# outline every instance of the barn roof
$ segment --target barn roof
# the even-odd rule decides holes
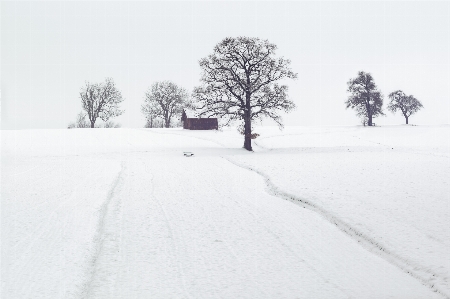
[[[184,110],[186,114],[187,118],[197,118],[197,116],[196,116],[194,111],[188,110]]]

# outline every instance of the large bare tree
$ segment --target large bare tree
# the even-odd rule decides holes
[[[411,115],[415,113],[423,107],[420,101],[413,96],[412,95],[408,96],[401,90],[397,90],[389,94],[390,102],[387,108],[390,111],[394,113],[398,110],[400,110],[405,118],[406,124],[408,124],[409,118]]]
[[[105,82],[93,84],[86,82],[86,86],[81,89],[80,94],[82,103],[82,107],[86,112],[90,122],[91,128],[95,128],[95,121],[99,118],[106,122],[111,118],[121,115],[124,111],[119,109],[119,105],[123,100],[122,96],[119,90],[116,88],[112,78],[106,78]]]
[[[226,38],[214,47],[213,54],[199,61],[202,71],[201,86],[194,89],[193,96],[198,102],[199,116],[213,117],[217,116],[225,120],[225,126],[236,120],[242,121],[244,131],[244,148],[250,151],[252,150],[251,140],[252,136],[252,121],[259,119],[264,116],[273,119],[281,128],[283,125],[279,110],[288,112],[295,108],[295,104],[287,98],[288,86],[276,83],[287,78],[295,79],[297,75],[289,68],[290,61],[282,57],[278,58],[274,57],[277,47],[268,41],[257,38],[238,37],[236,38]]]
[[[191,107],[188,94],[185,89],[178,86],[174,83],[169,81],[164,81],[162,82],[155,82],[148,90],[145,95],[145,101],[141,108],[142,111],[151,127],[153,127],[153,123],[159,118],[164,119],[164,126],[169,129],[171,121],[174,116],[182,113],[184,108]]]
[[[358,116],[364,119],[367,119],[368,126],[373,126],[373,118],[379,115],[384,115],[382,110],[383,100],[383,96],[377,87],[371,74],[360,71],[357,77],[348,81],[348,87],[347,91],[351,93],[346,102],[346,108],[351,108],[356,110]]]

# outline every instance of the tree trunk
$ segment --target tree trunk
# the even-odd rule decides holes
[[[96,123],[91,121],[91,128],[94,128],[95,124]]]
[[[165,122],[165,128],[169,128],[170,126],[170,119],[166,119]]]
[[[405,116],[406,122],[407,125],[408,123],[408,118],[409,117]]]
[[[248,150],[248,151],[252,151],[251,138],[251,133],[252,135],[251,128],[251,122],[250,117],[247,117],[247,115],[244,119],[244,133],[245,139],[244,144],[244,148]]]
[[[247,92],[246,99],[246,108],[244,112],[244,133],[245,139],[244,144],[244,148],[248,150],[248,151],[252,151],[251,138],[252,131],[251,130],[251,116],[250,99],[251,95]]]
[[[368,119],[368,123],[367,121],[368,126],[372,126],[372,108],[370,104],[370,96],[367,96],[366,103],[365,103]],[[366,89],[368,92],[369,94],[369,90],[367,90],[367,86]]]

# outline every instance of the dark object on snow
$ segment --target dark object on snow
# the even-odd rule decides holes
[[[190,152],[183,152],[184,156],[186,157],[190,157],[194,155],[194,153]]]
[[[181,119],[182,123],[183,121],[183,127],[184,129],[195,130],[218,130],[218,122],[217,118],[187,118],[185,111],[184,110]]]

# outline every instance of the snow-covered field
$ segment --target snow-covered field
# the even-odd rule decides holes
[[[282,131],[272,127],[262,127],[255,129],[261,136],[255,140],[253,154],[241,148],[243,140],[234,128],[221,131],[189,131],[178,129],[96,129],[1,131],[1,298],[325,298],[450,298],[450,126],[388,126],[384,127],[289,127]],[[183,157],[183,151],[194,151],[194,157]]]

